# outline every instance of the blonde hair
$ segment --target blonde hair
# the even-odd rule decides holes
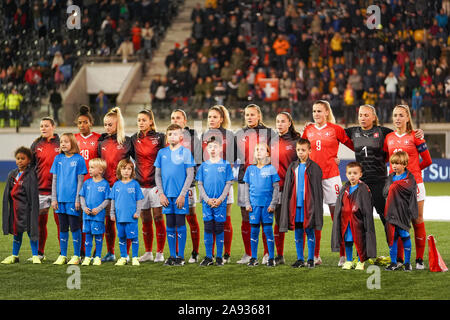
[[[379,120],[376,113],[376,110],[372,105],[366,104],[360,106],[360,109],[364,107],[367,108],[368,108],[373,112],[371,113],[375,116],[375,120],[373,122],[373,126],[379,126]]]
[[[314,108],[314,105],[318,105],[319,104],[324,106],[326,110],[327,112],[328,110],[328,115],[326,119],[326,122],[329,122],[334,124],[336,123],[334,115],[329,102],[325,100],[316,100],[318,101],[314,102],[313,106]]]
[[[80,153],[80,149],[79,148],[78,143],[73,133],[64,133],[60,136],[60,140],[63,136],[65,136],[69,139],[71,146],[69,153],[73,154]],[[62,153],[63,153],[62,149],[61,152]]]
[[[399,151],[392,154],[389,160],[391,164],[400,164],[406,166],[407,166],[409,161],[409,157],[407,153],[404,151]]]
[[[231,122],[228,110],[222,105],[215,105],[210,108],[208,112],[210,111],[214,111],[218,112],[221,116],[223,120],[221,127],[227,129],[229,128]]]
[[[125,141],[125,137],[124,120],[121,112],[120,107],[113,107],[109,112],[105,114],[104,119],[104,120],[108,117],[116,117],[117,121],[117,127],[116,131],[117,137],[117,141],[120,145],[124,143]]]
[[[102,173],[104,173],[107,167],[107,164],[105,160],[100,158],[93,158],[95,159],[91,159],[88,164],[93,167],[97,167],[101,169],[102,169]]]
[[[402,108],[407,114],[409,120],[408,121],[406,125],[406,129],[407,133],[410,133],[415,130],[414,129],[412,121],[412,118],[409,106],[407,105],[398,105],[394,107],[393,112],[394,114],[395,109],[400,108]]]
[[[243,121],[244,119],[244,125],[246,125],[245,120],[245,111],[246,113],[247,109],[252,108],[256,109],[256,110],[258,114],[260,119],[259,118],[258,125],[262,124],[260,125],[266,126],[263,122],[263,115],[261,110],[259,106],[255,104],[248,104],[244,109],[244,116]]]
[[[256,151],[258,147],[264,147],[266,150],[268,154],[268,156],[263,160],[263,164],[266,165],[271,163],[271,151],[267,143],[257,143],[254,148],[254,156],[256,153]],[[256,165],[258,164],[258,162],[255,156],[253,158],[253,164]]]
[[[132,172],[130,177],[131,179],[135,179],[135,170],[134,163],[129,159],[122,159],[118,164],[116,170],[116,176],[118,180],[122,180],[122,178],[121,169],[127,167],[125,166],[130,165],[132,169]]]

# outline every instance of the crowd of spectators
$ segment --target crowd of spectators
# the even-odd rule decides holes
[[[32,121],[33,113],[40,105],[41,99],[48,96],[53,89],[66,86],[83,63],[85,57],[116,57],[126,63],[131,57],[150,58],[152,49],[156,47],[183,0],[69,0],[2,0],[0,6],[0,91],[7,96],[15,87],[23,96],[21,107],[21,125],[26,126]],[[80,9],[80,28],[68,29],[67,22],[69,16],[67,9],[69,5],[77,5]]]
[[[278,0],[240,1],[212,0],[196,6],[191,15],[193,24],[191,36],[181,44],[176,43],[166,59],[167,73],[156,77],[150,87],[154,108],[158,109],[164,103],[182,104],[202,118],[210,104],[222,103],[231,111],[232,117],[238,117],[242,107],[252,101],[260,104],[265,115],[269,116],[283,110],[291,111],[296,119],[303,119],[309,116],[311,103],[319,98],[329,100],[338,119],[354,121],[357,108],[362,103],[376,106],[382,123],[388,121],[392,105],[406,102],[425,121],[450,121],[450,106],[448,102],[450,94],[447,47],[450,42],[448,16],[450,12],[448,1],[417,0],[375,1],[380,9],[380,20],[375,29],[368,28],[366,10],[373,1],[282,1]],[[266,94],[259,84],[261,78],[277,78],[279,99],[275,102],[264,102]]]

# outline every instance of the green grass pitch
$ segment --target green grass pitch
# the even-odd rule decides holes
[[[183,267],[166,267],[152,262],[136,267],[129,265],[117,267],[110,263],[106,263],[99,267],[80,267],[80,289],[68,289],[67,283],[72,274],[68,273],[68,266],[52,266],[58,255],[58,248],[55,224],[53,218],[49,216],[46,251],[47,259],[42,265],[34,265],[26,261],[31,254],[28,238],[24,234],[24,240],[20,254],[20,263],[12,265],[0,265],[0,299],[75,299],[90,300],[101,299],[204,300],[260,300],[335,299],[340,300],[361,299],[365,300],[380,299],[427,299],[438,300],[449,299],[450,273],[433,273],[426,270],[407,273],[402,271],[386,272],[381,267],[379,289],[369,289],[367,285],[373,275],[363,271],[344,271],[336,266],[340,255],[330,251],[331,220],[329,216],[324,217],[324,223],[321,246],[322,265],[312,269],[294,269],[289,266],[296,260],[293,232],[287,233],[285,244],[285,257],[287,264],[271,268],[260,265],[254,269],[234,263],[244,254],[240,229],[241,220],[239,208],[234,205],[232,215],[233,226],[232,263],[221,268],[217,267],[202,268],[195,264],[187,264]],[[437,240],[437,246],[444,260],[450,266],[450,222],[436,222],[426,221],[427,234],[434,234]],[[377,219],[375,223],[377,231],[377,250],[379,256],[389,254],[381,222]],[[427,195],[449,195],[450,183],[426,184]],[[12,236],[0,236],[0,260],[11,254]],[[197,205],[197,216],[201,227],[200,260],[205,252],[203,241],[203,223],[201,219],[201,206]],[[188,226],[188,238],[185,252],[188,257],[192,249]],[[145,251],[140,233],[140,255]],[[261,260],[263,248],[260,240],[259,255]],[[428,266],[428,245],[424,260]],[[73,252],[71,240],[69,246],[69,256]],[[165,257],[168,258],[168,246],[166,241]],[[0,183],[0,190],[3,195],[4,183]],[[118,244],[116,240],[116,255],[118,252]],[[415,257],[414,247],[411,259]]]

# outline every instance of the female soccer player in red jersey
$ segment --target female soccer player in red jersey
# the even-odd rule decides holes
[[[350,138],[346,134],[343,128],[335,124],[334,116],[329,102],[324,100],[319,100],[313,104],[313,115],[314,123],[307,126],[304,131],[302,137],[309,140],[312,148],[310,158],[318,164],[322,170],[323,174],[322,181],[324,203],[328,205],[332,219],[333,219],[335,204],[342,185],[338,166],[336,162],[339,147],[339,143],[342,143],[353,150],[353,144]],[[321,230],[315,230],[316,241],[315,252],[315,264],[321,264],[320,251]],[[345,262],[345,247],[341,246],[340,259],[338,266],[342,266]]]
[[[249,220],[249,214],[246,209],[244,195],[244,182],[243,180],[247,167],[254,162],[253,154],[256,144],[261,143],[265,143],[269,146],[271,146],[271,141],[278,138],[277,133],[263,123],[261,108],[255,104],[249,104],[244,110],[244,127],[238,130],[235,135],[237,158],[240,163],[238,178],[238,204],[241,208],[242,221],[241,232],[244,244],[245,252],[241,259],[236,263],[241,264],[246,264],[250,261],[251,255],[251,247],[250,238],[251,226]]]
[[[190,150],[194,158],[196,165],[200,165],[202,160],[202,155],[201,142],[195,130],[191,129],[187,126],[187,116],[184,110],[180,109],[175,109],[171,115],[171,124],[177,124],[183,128],[183,136],[182,145],[186,148]],[[197,198],[195,184],[195,180],[194,180],[188,192],[189,196],[189,213],[186,217],[190,227],[191,237],[193,246],[193,250],[188,261],[190,263],[194,263],[198,262],[198,254],[200,238],[200,229],[195,210]]]
[[[139,258],[139,262],[153,261],[158,262],[164,262],[164,258],[163,254],[166,236],[166,229],[164,220],[162,214],[162,209],[155,181],[155,169],[153,165],[156,159],[158,151],[165,146],[165,134],[157,132],[154,116],[152,110],[143,110],[138,113],[137,120],[138,132],[131,137],[131,142],[133,146],[135,163],[135,169],[136,179],[139,183],[145,198],[141,212],[143,237],[145,246],[145,254]],[[153,231],[152,218],[155,221],[157,245],[156,256],[154,260],[152,251],[154,234]]]
[[[296,143],[301,135],[295,128],[292,116],[287,112],[280,112],[276,118],[276,130],[279,135],[278,144],[272,142],[272,162],[277,169],[278,174],[280,178],[280,201],[276,208],[275,215],[275,219],[274,236],[277,253],[277,257],[275,259],[276,264],[284,264],[284,243],[285,233],[279,233],[279,223],[281,208],[281,200],[286,172],[291,162],[297,159],[296,148]],[[274,159],[274,157],[278,157],[278,159]]]
[[[128,158],[133,154],[133,148],[130,137],[125,136],[124,121],[119,107],[115,107],[108,112],[104,117],[104,127],[106,132],[101,135],[98,141],[98,157],[104,159],[107,163],[107,167],[104,174],[104,178],[108,181],[111,188],[117,180],[116,175],[116,169],[120,160]],[[116,236],[115,223],[110,218],[110,207],[106,207],[106,212],[105,235],[107,246],[107,253],[101,262],[111,261],[115,261],[114,249]]]
[[[86,105],[82,105],[79,110],[76,122],[79,132],[74,135],[77,141],[80,153],[85,160],[87,169],[89,166],[89,162],[90,160],[98,157],[98,139],[102,136],[98,133],[91,131],[94,123],[94,118],[90,112],[90,108]],[[84,181],[92,177],[89,173],[85,175]]]
[[[417,219],[413,221],[413,225],[415,236],[416,258],[416,269],[424,269],[423,258],[426,242],[426,234],[423,217],[424,203],[426,193],[421,171],[431,165],[432,161],[427,145],[424,139],[418,139],[415,135],[410,110],[407,105],[397,105],[393,111],[393,122],[395,131],[387,135],[385,140],[384,147],[389,156],[398,151],[404,151],[408,153],[409,159],[407,168],[414,176],[418,187],[417,194],[418,208],[419,214]],[[401,247],[397,252],[402,252]],[[392,167],[389,171],[392,172]]]
[[[215,105],[208,110],[208,130],[202,134],[201,139],[202,143],[203,157],[203,161],[207,161],[209,158],[208,152],[206,150],[208,142],[212,136],[218,136],[222,142],[222,158],[232,164],[235,162],[236,158],[234,134],[231,130],[228,130],[230,123],[229,112],[223,105]],[[233,232],[231,220],[231,207],[234,202],[234,193],[233,188],[231,188],[227,198],[226,220],[224,226],[224,249],[223,262],[226,263],[230,262],[230,252]]]
[[[38,245],[38,256],[42,261],[44,258],[44,253],[47,236],[47,228],[48,214],[51,203],[52,177],[50,170],[55,157],[60,153],[59,144],[59,136],[55,132],[56,123],[51,117],[45,117],[41,119],[40,126],[41,135],[32,143],[31,147],[32,155],[33,155],[31,165],[35,167],[38,180],[39,198],[39,209],[38,230],[39,234]],[[59,222],[58,215],[54,212],[54,219],[57,226],[58,242],[59,244]]]

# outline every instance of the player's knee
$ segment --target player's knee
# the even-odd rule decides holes
[[[216,234],[219,234],[224,232],[224,222],[216,222],[215,225],[214,229]]]
[[[303,229],[303,222],[295,222],[295,229]]]
[[[205,221],[204,224],[204,232],[207,233],[213,233],[214,231],[214,221],[210,220],[212,221]]]

